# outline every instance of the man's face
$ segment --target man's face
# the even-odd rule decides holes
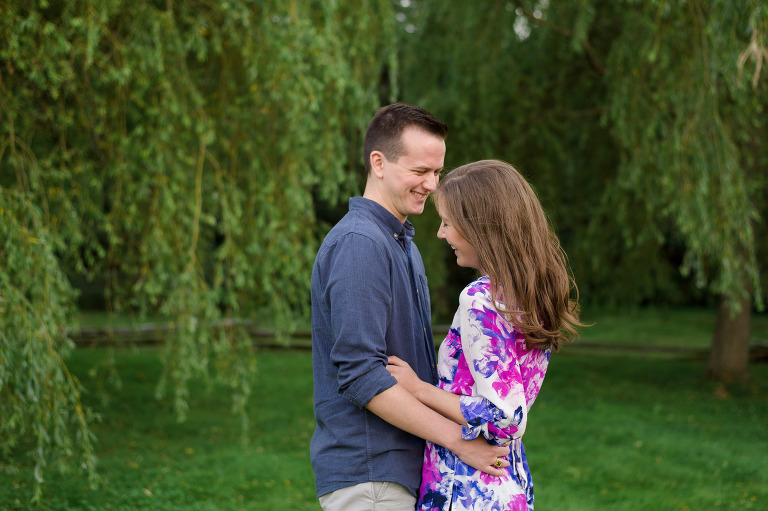
[[[381,155],[380,164],[374,167],[374,171],[381,181],[381,195],[382,205],[403,223],[409,215],[422,214],[428,196],[436,189],[444,163],[444,158],[446,150],[445,141],[439,137],[417,128],[406,128],[402,135],[402,140],[405,152],[394,163]]]

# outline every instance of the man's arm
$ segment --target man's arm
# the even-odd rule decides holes
[[[378,394],[366,405],[367,409],[392,425],[421,438],[442,446],[452,451],[465,463],[477,469],[494,476],[501,476],[507,473],[504,469],[510,463],[505,458],[501,468],[491,466],[499,457],[506,458],[509,453],[509,447],[489,445],[482,436],[470,441],[461,439],[461,426],[434,411],[421,403],[400,385],[395,385]]]

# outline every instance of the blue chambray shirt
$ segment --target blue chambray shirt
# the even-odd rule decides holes
[[[318,496],[346,487],[370,481],[389,481],[401,484],[416,496],[421,478],[424,444],[423,440],[392,426],[363,407],[374,397],[397,383],[386,369],[387,357],[393,354],[408,362],[422,380],[437,384],[435,352],[430,323],[431,310],[424,265],[418,250],[411,240],[415,231],[408,220],[404,224],[379,204],[363,197],[354,197],[349,200],[349,211],[326,236],[317,254],[311,280],[315,428],[310,448]],[[406,243],[410,249],[414,280],[411,276]]]

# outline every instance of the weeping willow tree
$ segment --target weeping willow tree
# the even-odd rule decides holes
[[[422,0],[402,9],[407,29],[401,32],[402,95],[409,101],[428,103],[452,128],[447,159],[454,165],[476,158],[499,157],[518,165],[536,186],[568,252],[584,299],[594,302],[643,303],[709,297],[720,304],[709,367],[710,375],[724,382],[747,377],[749,318],[753,307],[762,307],[766,237],[768,146],[765,142],[768,95],[768,6],[764,2],[636,1],[498,1],[480,5]]]
[[[74,275],[104,276],[105,306],[108,310],[150,312],[168,317],[173,327],[165,342],[164,371],[156,389],[159,397],[170,396],[182,421],[189,403],[188,383],[191,378],[215,378],[232,387],[233,409],[244,418],[253,368],[241,352],[249,348],[247,338],[236,326],[215,330],[210,325],[222,318],[249,318],[258,312],[273,317],[277,330],[285,332],[308,315],[308,279],[319,238],[324,230],[314,213],[318,203],[333,204],[357,191],[361,133],[378,105],[383,66],[395,80],[394,17],[390,1],[366,1],[354,6],[317,1],[137,2],[74,0],[70,1],[0,2],[0,365],[0,446],[6,459],[28,444],[39,484],[46,465],[83,466],[95,482],[89,411],[81,406],[79,381],[67,371],[65,359],[73,347],[67,333],[75,326],[76,293],[70,281]],[[397,91],[392,80],[386,89]]]
[[[692,276],[699,288],[705,288],[718,297],[719,311],[709,363],[709,372],[723,382],[746,378],[749,346],[749,320],[753,304],[762,307],[758,240],[768,233],[762,221],[768,212],[764,198],[768,171],[768,148],[765,143],[768,80],[762,66],[768,63],[768,4],[756,2],[687,2],[679,4],[658,1],[633,10],[645,21],[622,33],[607,58],[612,90],[608,97],[610,109],[606,117],[614,127],[612,131],[622,150],[622,164],[611,192],[615,196],[630,195],[645,202],[652,220],[645,225],[644,234],[662,241],[664,234],[658,227],[668,221],[686,245],[681,271]],[[606,195],[606,203],[617,202]]]

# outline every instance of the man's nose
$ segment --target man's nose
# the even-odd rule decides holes
[[[424,182],[424,188],[431,192],[435,190],[437,186],[439,180],[439,176],[431,173],[426,175]]]

